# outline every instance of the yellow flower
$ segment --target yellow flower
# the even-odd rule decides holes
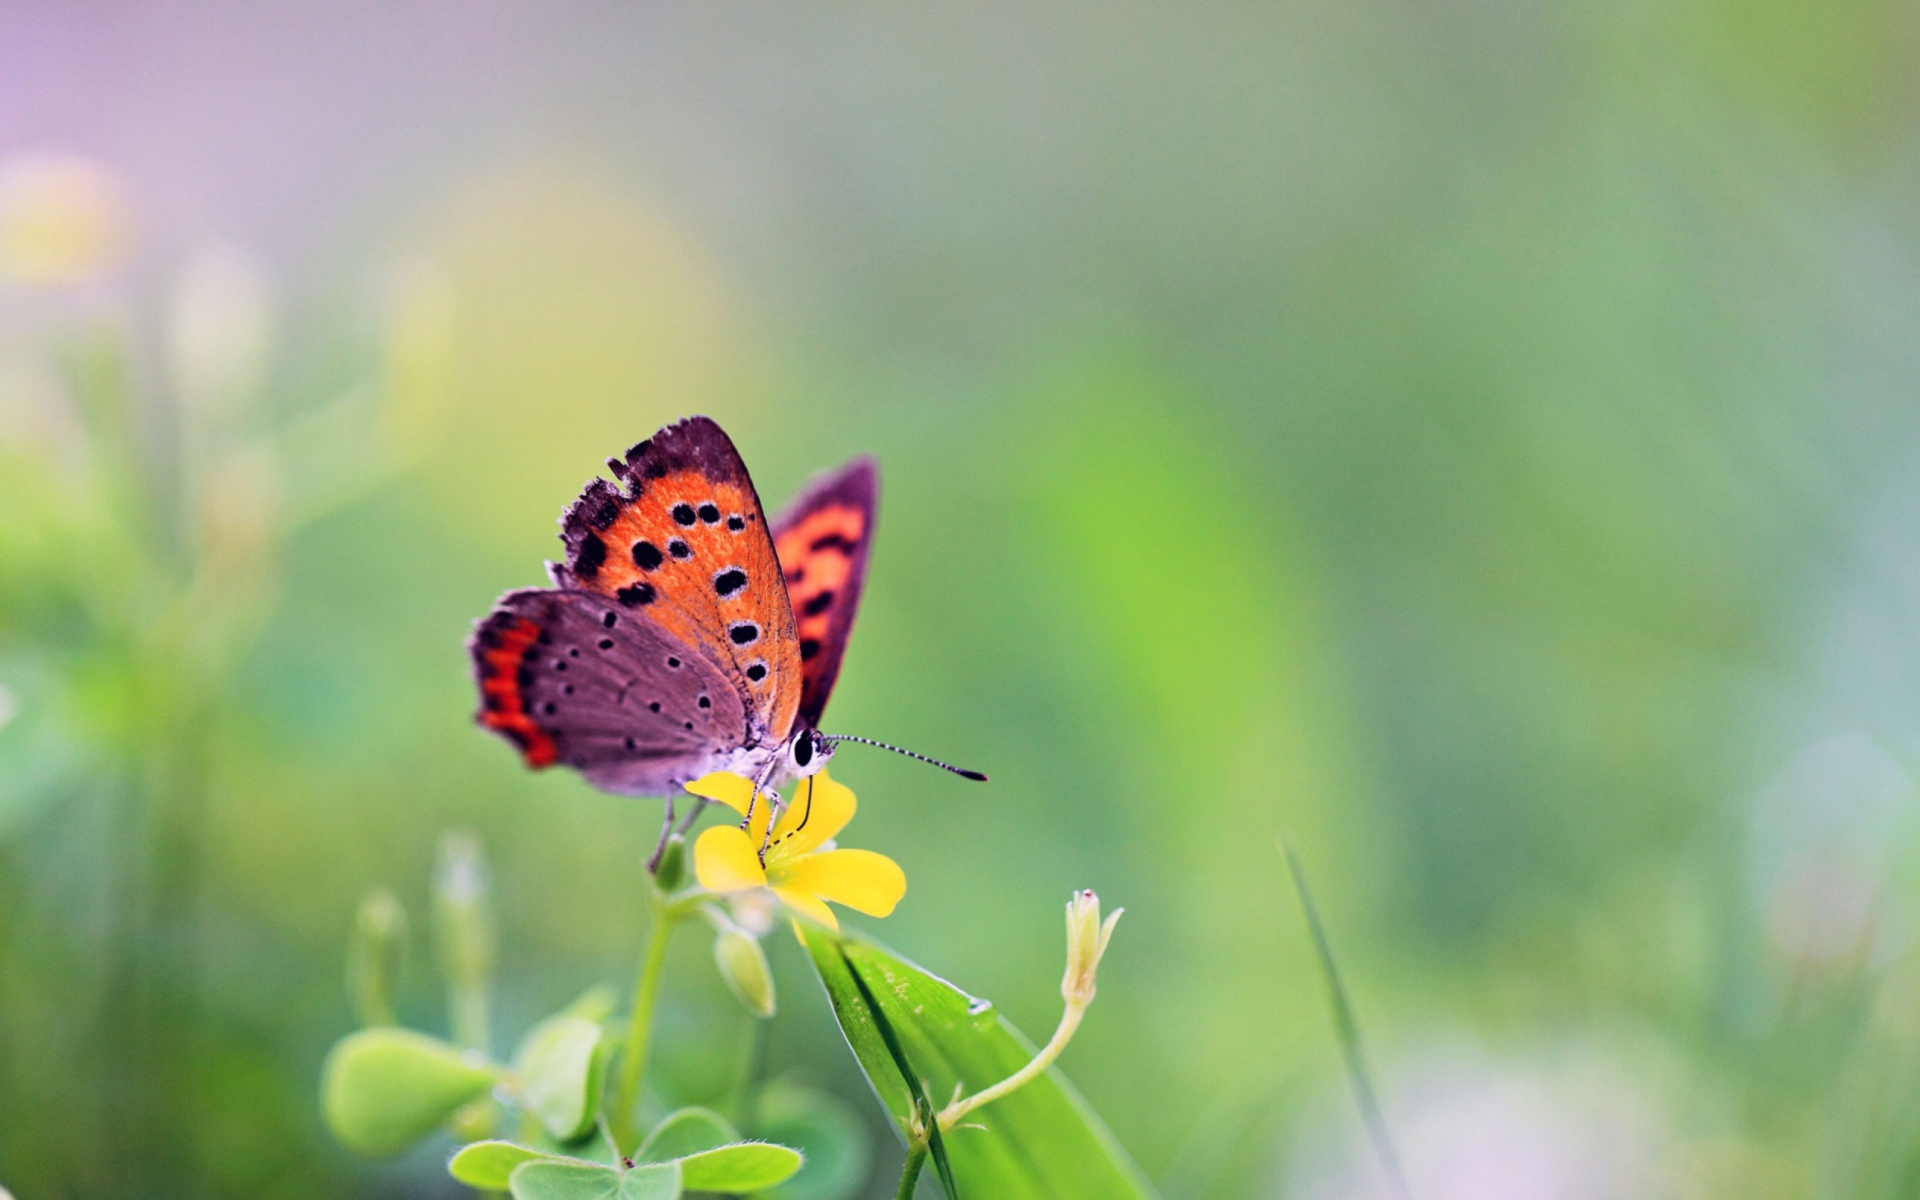
[[[823,771],[796,782],[788,809],[774,825],[763,868],[758,851],[765,840],[770,807],[764,796],[753,807],[751,830],[729,825],[708,828],[696,842],[694,856],[697,879],[705,889],[722,894],[766,887],[791,909],[831,929],[839,926],[827,900],[875,917],[889,916],[906,891],[905,875],[894,861],[871,851],[833,848],[831,841],[853,818],[857,805],[854,794]],[[687,792],[720,802],[745,815],[753,784],[742,776],[722,772],[710,774],[686,785]]]

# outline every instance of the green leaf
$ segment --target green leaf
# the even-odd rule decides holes
[[[584,1136],[567,1142],[552,1138],[536,1127],[525,1141],[530,1147],[549,1157],[559,1157],[605,1165],[613,1165],[620,1162],[620,1156],[608,1140],[603,1127],[598,1124]]]
[[[535,1115],[549,1135],[564,1142],[584,1135],[593,1125],[604,1076],[605,1059],[601,1025],[579,1016],[563,1015],[548,1019],[529,1032],[515,1056],[515,1072],[518,1090],[524,1106]]]
[[[524,1163],[512,1171],[508,1187],[515,1200],[677,1200],[681,1191],[681,1172],[677,1163],[651,1164],[624,1171],[616,1168],[547,1160]]]
[[[740,1141],[742,1135],[724,1118],[707,1108],[687,1107],[669,1114],[647,1137],[635,1157],[637,1163],[665,1162]]]
[[[449,1173],[459,1182],[483,1191],[506,1191],[512,1171],[524,1162],[548,1159],[542,1152],[507,1141],[489,1140],[469,1144],[456,1153],[448,1164]]]
[[[558,1015],[577,1017],[599,1023],[614,1011],[618,998],[614,990],[601,983],[588,989],[561,1011]]]
[[[755,1135],[771,1142],[796,1147],[804,1156],[804,1165],[795,1176],[767,1193],[766,1200],[837,1200],[855,1193],[870,1172],[872,1160],[871,1140],[866,1125],[835,1096],[793,1085],[776,1082],[763,1090],[756,1102],[757,1118],[752,1128]]]
[[[778,1185],[790,1178],[801,1168],[804,1160],[800,1153],[788,1147],[756,1142],[747,1142],[723,1146],[679,1159],[684,1187],[689,1190],[738,1194],[755,1192]]]
[[[920,1074],[907,1053],[892,1023],[861,971],[840,946],[839,951],[841,964],[860,999],[863,1010],[886,1050],[900,1080],[907,1089],[912,1115],[911,1127],[925,1131],[926,1147],[947,1200],[959,1200],[959,1194],[936,1115]],[[908,1138],[910,1145],[916,1140],[909,1131]]]
[[[335,1044],[323,1067],[321,1091],[322,1112],[335,1135],[350,1150],[370,1156],[393,1155],[443,1124],[462,1106],[487,1092],[497,1082],[498,1068],[445,1042],[396,1027],[358,1031]]]
[[[1033,1045],[986,1004],[868,940],[807,926],[803,931],[812,960],[825,985],[841,1028],[882,1103],[902,1128],[912,1100],[848,964],[856,965],[917,1072],[929,1081],[931,1095],[946,1097],[961,1082],[969,1093],[994,1084],[1022,1067],[1032,1057]],[[1101,1121],[1055,1069],[1011,1095],[970,1114],[966,1121],[986,1129],[955,1128],[945,1140],[956,1180],[966,1195],[1004,1200],[1145,1200],[1155,1193]]]

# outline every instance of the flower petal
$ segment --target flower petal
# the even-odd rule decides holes
[[[808,853],[834,837],[852,820],[858,807],[854,794],[848,787],[833,781],[824,769],[815,775],[796,781],[787,809],[775,826],[768,856],[769,863],[788,862]]]
[[[715,826],[704,831],[697,840],[694,853],[696,876],[702,887],[714,892],[725,893],[765,886],[768,881],[758,859],[757,844],[735,825]]]
[[[811,895],[795,889],[784,887],[774,887],[773,891],[782,901],[798,913],[815,922],[837,931],[839,927],[837,920],[827,905]]]
[[[889,916],[906,891],[904,871],[892,860],[875,852],[853,849],[838,849],[808,856],[790,865],[777,875],[776,893],[784,895],[788,891],[802,891],[876,917]]]
[[[752,782],[742,776],[729,772],[713,772],[682,786],[688,793],[725,804],[745,816],[747,809],[748,799],[752,791]]]

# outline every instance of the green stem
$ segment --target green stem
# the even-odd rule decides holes
[[[612,1125],[619,1135],[619,1148],[624,1154],[638,1146],[634,1121],[634,1110],[639,1099],[652,1023],[670,933],[677,916],[661,896],[655,894],[651,933],[636,985],[616,1097]]]
[[[899,1187],[896,1194],[896,1200],[913,1200],[917,1183],[928,1156],[928,1144],[923,1141],[911,1145],[905,1162]]]
[[[1019,1089],[1044,1072],[1058,1057],[1072,1039],[1084,1015],[1086,1004],[1069,1002],[1051,1040],[1019,1071],[996,1084],[972,1096],[956,1100],[940,1113],[938,1120],[942,1132],[950,1131],[970,1112]]]

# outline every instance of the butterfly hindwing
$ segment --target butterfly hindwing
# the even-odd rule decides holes
[[[860,458],[815,481],[779,516],[772,533],[796,625],[802,682],[799,717],[809,725],[818,724],[836,679],[859,602],[874,530],[878,488],[877,467],[871,459]]]
[[[479,625],[470,644],[482,700],[478,721],[516,743],[530,766],[570,765],[598,787],[623,794],[662,795],[716,767],[745,740],[746,705],[734,684],[715,666],[644,615],[589,591],[536,589],[508,593]]]
[[[728,436],[710,419],[696,416],[668,426],[608,465],[626,488],[596,478],[561,520],[568,562],[555,570],[556,585],[596,593],[619,611],[642,615],[700,655],[737,688],[750,719],[741,744],[785,741],[801,705],[802,664],[792,611],[759,499],[746,469]]]

